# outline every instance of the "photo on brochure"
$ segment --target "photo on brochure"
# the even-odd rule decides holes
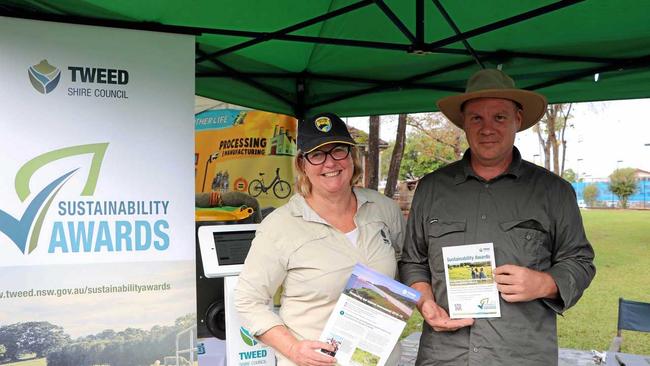
[[[413,313],[414,303],[413,299],[409,296],[413,292],[404,292],[404,285],[392,279],[366,268],[362,268],[357,265],[349,280],[343,293],[375,308],[376,309],[401,320],[407,321]]]
[[[491,264],[488,260],[481,262],[465,262],[457,264],[448,265],[449,281],[451,287],[463,286],[475,284],[491,284],[494,282]]]
[[[325,354],[330,356],[335,357],[338,351],[342,344],[342,338],[341,336],[333,335],[333,334],[327,337],[326,338],[325,343],[327,343],[333,346],[335,350],[331,351],[325,349],[321,349],[321,352]]]
[[[375,366],[379,364],[380,356],[374,354],[364,350],[360,348],[355,348],[354,352],[352,356],[351,365],[358,366]]]

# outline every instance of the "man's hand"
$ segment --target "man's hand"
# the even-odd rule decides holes
[[[509,264],[500,266],[495,269],[495,280],[497,284],[497,288],[504,300],[508,302],[524,302],[542,298],[547,298],[552,299],[557,297],[558,290],[555,281],[549,274],[518,266]]]
[[[470,326],[474,324],[474,319],[451,319],[448,314],[443,308],[436,304],[433,299],[427,299],[420,305],[420,311],[424,319],[434,330],[439,332],[444,331],[455,331],[466,326]]]
[[[333,366],[336,362],[336,358],[319,352],[320,349],[324,349],[335,353],[335,348],[330,344],[318,341],[301,340],[303,341],[297,341],[293,343],[288,353],[288,357],[296,364],[300,366]]]

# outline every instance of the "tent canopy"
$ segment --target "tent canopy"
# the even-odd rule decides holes
[[[196,94],[226,102],[300,117],[325,110],[347,116],[434,111],[436,99],[463,91],[466,79],[478,69],[500,67],[516,80],[518,87],[541,92],[553,103],[650,97],[650,10],[646,2],[634,0],[560,0],[465,0],[202,0],[184,1],[162,0],[5,0],[0,5],[0,15],[41,20],[190,34],[196,34]]]

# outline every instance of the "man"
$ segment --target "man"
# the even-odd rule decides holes
[[[521,159],[519,151],[514,146],[515,134],[534,125],[544,113],[547,103],[543,95],[515,88],[513,80],[500,70],[480,70],[469,79],[465,93],[440,100],[437,106],[449,120],[464,130],[470,147],[462,159],[425,176],[417,187],[408,221],[400,274],[403,281],[423,293],[418,307],[424,318],[423,330],[416,365],[554,365],[558,363],[556,316],[575,304],[595,275],[594,252],[586,238],[574,191],[568,182],[542,168]],[[501,317],[485,319],[450,319],[441,247],[493,242],[496,265],[494,276],[500,296]]]

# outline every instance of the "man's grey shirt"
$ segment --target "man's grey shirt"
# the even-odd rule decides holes
[[[522,159],[518,150],[513,147],[513,161],[505,173],[489,181],[485,181],[473,172],[470,162],[471,151],[467,150],[463,159],[427,175],[418,183],[408,220],[403,255],[400,264],[400,275],[403,282],[410,285],[416,282],[431,282],[436,302],[448,312],[447,292],[441,247],[492,242],[494,246],[496,265],[513,264],[548,273],[556,282],[559,292],[558,300],[535,300],[527,302],[509,303],[500,298],[501,318],[477,319],[473,325],[454,332],[435,332],[425,321],[416,365],[554,365],[558,363],[556,316],[576,303],[595,275],[594,252],[586,237],[575,194],[570,184],[555,174]]]

